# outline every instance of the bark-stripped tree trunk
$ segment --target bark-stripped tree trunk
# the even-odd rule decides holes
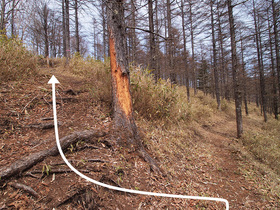
[[[216,41],[215,36],[214,19],[214,15],[213,8],[214,0],[211,0],[210,4],[211,16],[211,22],[212,36],[213,54],[213,65],[214,71],[215,89],[215,93],[216,97],[217,105],[218,110],[221,110],[220,90],[219,85],[219,78],[217,66],[217,56]]]
[[[233,81],[234,91],[235,105],[236,113],[237,133],[237,138],[241,137],[243,133],[242,114],[241,105],[242,107],[242,95],[240,89],[240,84],[238,76],[238,65],[236,47],[235,33],[235,29],[233,13],[233,8],[231,0],[227,0],[228,10],[230,28],[231,44],[232,64],[232,71]]]
[[[160,172],[158,167],[154,161],[143,148],[136,124],[134,120],[133,113],[132,101],[130,89],[130,81],[128,65],[128,61],[126,49],[125,29],[124,22],[124,13],[123,0],[108,1],[107,2],[107,8],[108,30],[109,36],[110,58],[112,85],[113,108],[114,114],[114,121],[115,127],[127,133],[126,140],[121,141],[120,143],[134,149],[139,152],[142,157],[148,162],[149,162],[152,168],[156,172]]]
[[[183,37],[184,53],[184,63],[186,79],[187,96],[188,102],[190,102],[190,94],[189,81],[189,77],[188,62],[187,51],[186,44],[186,40],[185,23],[185,17],[184,8],[184,4],[183,0],[181,0],[181,11],[182,25]]]

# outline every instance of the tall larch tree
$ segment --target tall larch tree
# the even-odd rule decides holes
[[[124,8],[123,1],[119,0],[111,1],[106,1],[107,9],[108,32],[109,38],[109,45],[112,87],[113,107],[113,112],[114,122],[115,128],[119,129],[125,132],[128,135],[122,141],[121,143],[133,149],[139,153],[146,161],[150,163],[151,168],[156,172],[160,172],[159,168],[155,162],[144,149],[141,143],[141,139],[134,119],[133,112],[131,93],[130,88],[130,77],[129,73],[128,62],[125,33]]]
[[[242,94],[241,94],[239,78],[237,54],[236,45],[235,32],[235,28],[233,12],[233,6],[231,0],[227,0],[228,10],[229,21],[230,27],[231,47],[232,67],[232,72],[234,91],[235,106],[236,114],[237,134],[238,139],[242,136],[243,132],[242,112]]]

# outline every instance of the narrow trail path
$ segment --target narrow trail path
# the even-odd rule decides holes
[[[198,128],[199,132],[203,136],[205,143],[212,154],[213,161],[217,163],[217,170],[211,172],[212,176],[218,177],[218,180],[215,180],[216,185],[212,185],[212,190],[217,192],[222,197],[228,199],[230,205],[230,209],[271,209],[270,205],[264,198],[260,193],[256,186],[252,181],[246,180],[240,171],[240,161],[243,161],[239,155],[239,153],[234,149],[232,145],[236,144],[235,133],[235,129],[236,125],[234,120],[229,120],[225,119],[225,120],[218,122],[214,125],[210,127],[208,126]]]

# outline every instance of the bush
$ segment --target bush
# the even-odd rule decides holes
[[[6,81],[10,81],[23,79],[28,77],[37,73],[37,60],[36,56],[35,56],[26,49],[21,41],[15,38],[9,38],[8,39],[6,35],[0,35],[0,80],[1,82]]]
[[[95,99],[108,104],[109,105],[111,105],[112,101],[111,88],[111,83],[110,66],[109,61],[101,62],[103,61],[96,60],[91,57],[90,56],[84,59],[83,57],[78,54],[75,54],[71,60],[70,59],[69,66],[70,72],[76,75],[84,77],[86,82],[86,86],[85,88],[90,90],[92,94]]]
[[[270,120],[270,121],[263,125],[263,127],[258,131],[260,132],[247,131],[242,138],[243,145],[260,161],[268,165],[275,171],[279,174],[280,174],[280,137],[280,122],[276,120]]]
[[[134,110],[142,116],[147,119],[152,119],[153,120],[171,118],[173,110],[172,110],[177,102],[177,87],[175,86],[171,87],[170,82],[163,80],[159,80],[156,84],[152,75],[148,70],[144,70],[140,68],[135,67],[131,69],[131,88]]]

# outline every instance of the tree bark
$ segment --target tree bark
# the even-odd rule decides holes
[[[243,91],[243,96],[245,108],[245,111],[246,115],[249,115],[247,100],[247,85],[246,80],[247,82],[247,77],[245,69],[244,54],[243,44],[243,40],[241,38],[241,53],[242,65],[241,69],[242,67],[242,75]]]
[[[138,152],[146,161],[150,163],[152,170],[156,172],[160,172],[159,168],[155,162],[144,149],[142,145],[140,136],[134,119],[133,112],[132,101],[130,89],[130,79],[129,74],[127,53],[126,49],[126,45],[124,19],[124,9],[122,0],[111,1],[107,0],[107,8],[108,30],[109,36],[110,58],[112,85],[113,108],[113,112],[115,128],[125,132],[125,139],[122,139],[120,143]]]
[[[70,22],[69,5],[69,0],[65,0],[65,30],[66,46],[66,65],[70,64],[69,63],[70,55]]]
[[[46,149],[46,150],[35,153],[32,154],[22,159],[15,162],[10,166],[8,167],[4,167],[0,169],[0,174],[1,180],[2,180],[6,179],[15,175],[19,175],[24,171],[30,168],[36,164],[43,161],[43,160],[49,156],[55,156],[59,154],[59,152],[57,146],[55,145],[50,149]],[[62,150],[64,150],[68,148],[71,144],[75,144],[77,142],[81,139],[85,141],[90,139],[94,137],[101,137],[105,136],[106,133],[95,130],[87,130],[80,132],[76,132],[61,139],[60,140]]]
[[[66,26],[65,21],[66,23],[65,10],[65,0],[62,0],[62,26],[63,40],[62,38],[63,46],[63,56],[65,57],[67,56],[66,51]]]
[[[150,69],[154,71],[155,81],[159,80],[158,79],[157,77],[156,66],[156,50],[154,28],[154,17],[153,4],[153,0],[148,0],[148,4],[149,22],[149,29],[151,33],[149,33],[149,37],[150,53]]]
[[[265,84],[264,73],[262,57],[262,46],[261,42],[260,35],[259,27],[258,27],[256,14],[255,1],[253,0],[253,8],[254,20],[256,39],[257,52],[258,62],[258,67],[260,79],[260,86],[261,98],[262,110],[264,117],[264,121],[267,122],[267,114],[266,109],[267,111],[266,95]]]
[[[78,0],[75,0],[74,8],[75,12],[75,31],[76,47],[76,52],[79,53],[80,53],[80,43],[79,30],[79,26],[78,11]]]
[[[217,105],[218,110],[221,110],[220,90],[219,85],[219,76],[217,66],[217,56],[216,41],[215,36],[214,19],[213,8],[214,0],[211,0],[210,4],[211,14],[211,22],[212,36],[213,54],[213,65],[214,71],[215,89],[215,93],[216,97]]]
[[[275,69],[274,56],[273,49],[272,38],[271,33],[272,35],[270,22],[269,18],[269,14],[268,16],[268,20],[269,38],[270,55],[271,63],[271,70],[273,82],[273,87],[272,91],[273,99],[273,111],[275,119],[279,120],[278,119],[278,105],[277,88],[277,79]]]
[[[6,23],[4,22],[7,20],[5,20],[6,4],[5,0],[2,0],[1,3],[1,10],[0,25],[0,34],[5,34]]]
[[[183,0],[181,0],[181,11],[182,25],[183,37],[184,57],[184,63],[186,79],[187,96],[187,99],[189,103],[190,101],[190,94],[189,81],[189,77],[188,60],[186,44],[188,43],[186,43],[186,39],[185,22],[185,17],[184,8],[184,4]]]
[[[235,29],[233,13],[233,8],[231,0],[227,0],[228,10],[230,29],[231,42],[232,66],[232,70],[233,82],[234,90],[235,106],[236,114],[237,134],[237,138],[239,138],[242,136],[243,132],[242,113],[242,108],[241,110],[242,102],[242,98],[240,88],[240,84],[238,76],[239,76],[238,71],[238,65],[236,47],[235,33]]]
[[[47,58],[48,60],[49,54],[49,33],[48,29],[49,29],[48,23],[49,13],[49,7],[48,9],[47,4],[44,4],[42,9],[43,9],[42,13],[43,17],[43,26],[44,36],[45,52],[44,50],[45,58]]]
[[[280,97],[280,60],[279,43],[278,31],[277,24],[277,12],[275,7],[275,3],[276,4],[274,0],[271,1],[273,13],[273,32],[275,41],[274,41],[276,53],[276,65],[278,81],[278,85],[279,99]]]

